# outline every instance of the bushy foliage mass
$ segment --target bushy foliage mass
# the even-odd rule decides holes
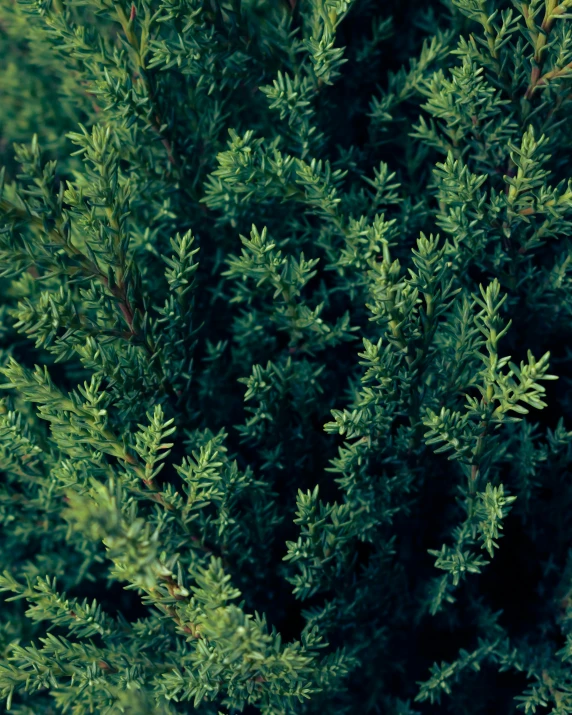
[[[302,713],[412,715],[416,713],[572,713],[572,426],[570,328],[572,313],[572,0],[4,0],[0,4],[0,158],[5,167],[0,200],[0,695],[6,709],[18,715]]]

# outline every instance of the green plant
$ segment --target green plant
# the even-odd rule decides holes
[[[443,0],[377,3],[369,0],[5,0],[0,9],[0,151],[5,168],[0,199],[0,563],[0,692],[6,709],[21,715],[57,713],[374,713],[572,713],[572,488],[572,403],[569,397],[572,300],[572,131],[572,0]]]

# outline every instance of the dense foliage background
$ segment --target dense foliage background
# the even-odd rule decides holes
[[[572,308],[572,23],[572,0],[385,0],[3,0],[0,4],[0,158],[5,167],[0,209],[0,547],[0,690],[6,710],[23,715],[110,713],[385,713],[572,713],[572,429],[570,327]]]

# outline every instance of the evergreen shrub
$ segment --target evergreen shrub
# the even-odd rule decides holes
[[[292,714],[572,713],[572,425],[570,328],[572,315],[572,0],[18,0],[3,0],[0,4],[0,158],[4,168],[0,206],[0,592],[0,707],[15,714]]]

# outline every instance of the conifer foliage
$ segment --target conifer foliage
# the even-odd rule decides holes
[[[16,715],[304,713],[411,715],[425,713],[572,713],[572,356],[569,348],[572,300],[572,0],[30,0],[3,0],[0,7],[0,156],[3,167],[0,202],[0,706]]]

